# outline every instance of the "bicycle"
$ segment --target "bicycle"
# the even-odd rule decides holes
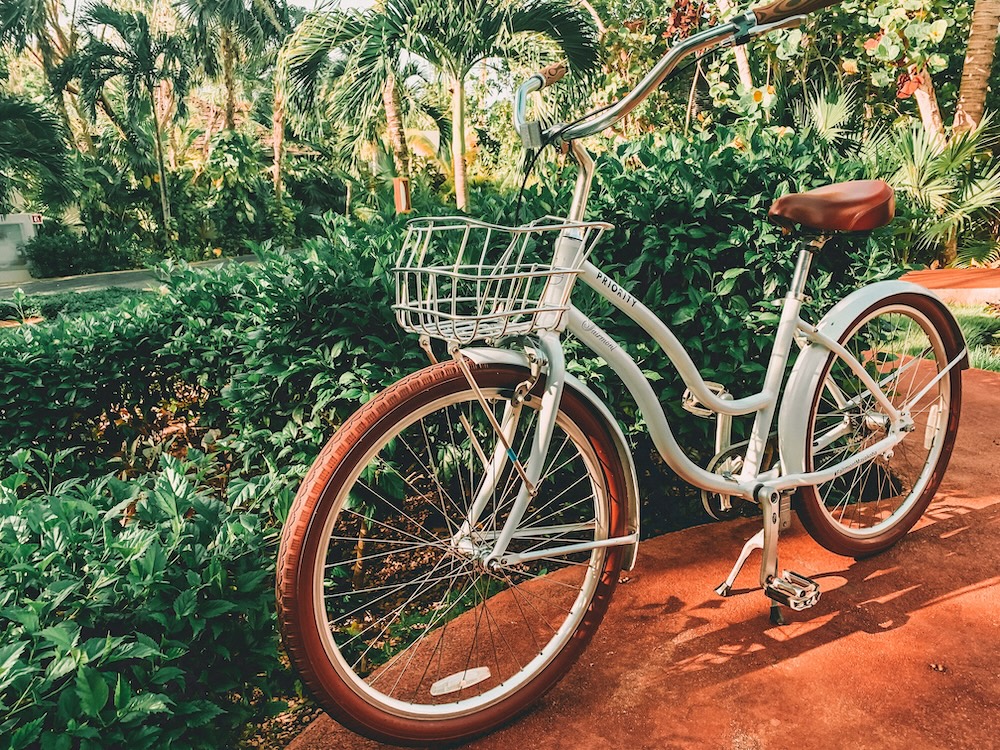
[[[525,81],[515,94],[515,126],[528,148],[563,143],[579,166],[569,217],[507,228],[465,218],[412,220],[397,264],[396,315],[403,328],[419,334],[432,365],[390,386],[351,417],[328,443],[304,480],[284,528],[276,579],[279,617],[287,652],[319,703],[343,725],[375,739],[411,744],[458,741],[488,731],[525,709],[556,683],[583,651],[604,616],[621,571],[635,565],[640,525],[637,477],[628,444],[614,417],[596,394],[567,372],[560,336],[566,330],[611,365],[629,389],[665,462],[682,478],[701,489],[708,510],[722,515],[737,497],[762,507],[762,529],[745,547],[719,593],[725,595],[750,553],[762,550],[760,585],[771,602],[772,619],[780,621],[780,606],[803,610],[820,598],[816,581],[778,568],[777,537],[789,524],[793,495],[799,493],[798,513],[808,532],[823,546],[845,556],[873,555],[897,542],[921,516],[939,485],[954,443],[961,405],[961,370],[968,366],[965,342],[951,313],[928,290],[900,281],[884,281],[859,289],[838,302],[816,326],[799,317],[811,259],[835,231],[870,231],[893,219],[893,192],[881,181],[844,183],[781,198],[769,210],[773,221],[802,234],[794,274],[782,308],[761,392],[739,398],[704,380],[677,338],[645,305],[587,259],[607,224],[583,220],[595,164],[579,140],[611,127],[657,87],[685,56],[798,24],[805,14],[837,0],[778,0],[676,43],[624,99],[569,124],[544,128],[526,118],[528,96],[561,79],[566,68],[553,65]],[[654,391],[631,356],[570,301],[579,280],[636,323],[667,353],[687,387],[686,409],[716,418],[716,457],[706,470],[693,463],[678,445]],[[732,445],[732,417],[754,415],[749,441]],[[451,359],[437,362],[430,339],[446,341]],[[768,446],[777,410],[777,461]],[[796,345],[800,349],[785,383],[786,366]]]

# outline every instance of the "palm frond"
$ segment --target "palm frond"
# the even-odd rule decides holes
[[[848,140],[857,141],[855,130],[850,125],[857,112],[857,97],[855,87],[847,88],[828,88],[809,95],[803,100],[795,102],[793,106],[793,118],[799,128],[807,128],[826,143],[836,145]]]
[[[48,203],[57,203],[69,198],[71,193],[71,166],[67,157],[65,132],[58,117],[43,107],[22,99],[0,93],[0,210],[6,208],[13,190],[36,189]]]

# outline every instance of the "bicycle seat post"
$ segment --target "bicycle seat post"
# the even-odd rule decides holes
[[[823,247],[829,238],[821,235],[812,239],[805,239],[801,241],[790,287],[790,293],[798,300],[805,301],[805,288],[813,255]]]

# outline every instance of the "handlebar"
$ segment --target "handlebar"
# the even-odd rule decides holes
[[[838,4],[842,0],[775,0],[769,4],[753,8],[752,11],[758,24],[768,24],[780,22],[793,16],[799,16],[808,14],[823,8]]]
[[[529,95],[561,79],[566,72],[564,64],[554,64],[533,75],[516,90],[513,111],[514,125],[526,148],[538,149],[555,138],[564,142],[594,135],[612,126],[623,118],[656,89],[675,68],[681,60],[691,54],[722,46],[739,46],[753,38],[775,30],[797,26],[809,12],[838,3],[841,0],[775,0],[770,4],[745,12],[722,24],[696,33],[677,43],[662,57],[633,90],[611,107],[595,111],[570,126],[557,125],[543,132],[539,123],[526,121],[527,100]]]
[[[542,88],[552,85],[562,79],[568,71],[566,63],[562,62],[558,62],[549,65],[537,73],[543,78],[544,82]]]

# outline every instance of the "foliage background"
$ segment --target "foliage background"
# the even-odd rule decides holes
[[[306,31],[345,29],[345,16],[304,14],[280,2],[113,3],[70,13],[62,4],[0,0],[0,208],[43,210],[51,219],[25,251],[36,275],[77,273],[161,263],[162,287],[144,296],[111,293],[83,308],[68,299],[41,304],[44,324],[0,330],[0,436],[11,455],[0,473],[0,737],[13,748],[132,747],[216,748],[235,745],[245,723],[297,689],[280,659],[271,596],[276,535],[299,481],[325,440],[363,401],[424,362],[415,340],[398,331],[390,310],[392,264],[404,220],[392,211],[392,180],[408,176],[419,213],[455,213],[458,165],[468,170],[471,215],[510,223],[526,184],[521,219],[564,212],[574,169],[549,151],[525,178],[520,146],[509,126],[511,87],[554,56],[560,41],[533,37],[472,62],[459,82],[439,61],[378,41],[390,2],[357,17],[349,35],[310,37]],[[616,224],[594,258],[670,324],[707,376],[741,395],[759,387],[777,300],[789,278],[794,247],[765,221],[767,206],[777,196],[840,180],[883,177],[897,188],[900,218],[891,229],[830,242],[816,260],[808,312],[816,316],[850,289],[929,261],[995,262],[1000,183],[991,118],[982,116],[973,130],[954,128],[973,5],[969,0],[850,0],[742,53],[726,51],[684,69],[610,133],[590,144],[599,155],[591,215]],[[596,2],[564,6],[596,66],[586,78],[578,71],[536,108],[548,121],[566,120],[624,94],[672,42],[734,11],[728,2]],[[606,366],[571,342],[575,371],[605,395],[636,445],[646,535],[704,520],[698,500],[660,462],[622,385]],[[628,326],[613,328],[657,386],[679,436],[702,464],[710,457],[709,425],[680,412],[682,385],[661,352]],[[250,248],[261,262],[197,272],[183,261],[237,254]],[[373,65],[388,88],[352,87],[362,62]],[[610,309],[584,292],[580,302],[600,324],[611,324]],[[445,41],[466,61],[481,41],[452,35]],[[295,69],[307,41],[322,52],[314,69]],[[30,303],[19,297],[3,317],[25,318]],[[991,107],[996,97],[996,65],[982,86]],[[447,17],[458,0],[435,0],[433,11]],[[463,119],[455,116],[455,90],[465,90]],[[503,4],[465,3],[488,16]]]

